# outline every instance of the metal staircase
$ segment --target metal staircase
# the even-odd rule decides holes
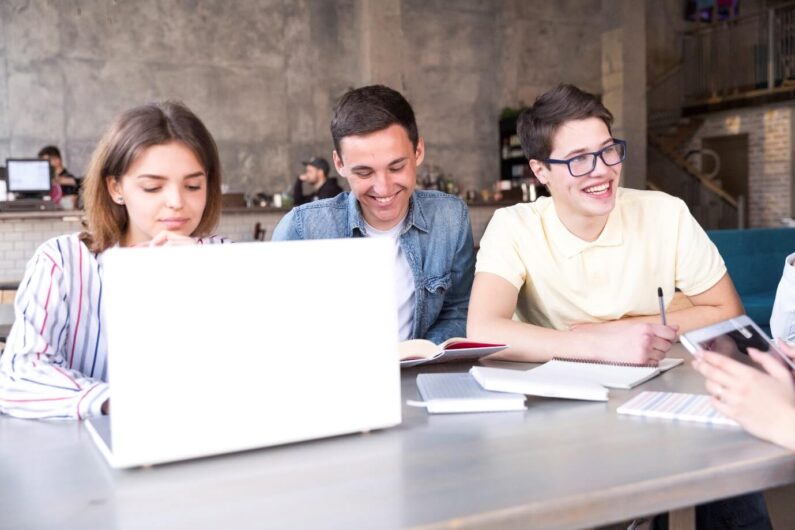
[[[658,189],[682,198],[705,229],[728,228],[744,228],[746,224],[746,197],[734,196],[723,189],[720,182],[703,173],[699,168],[714,164],[705,164],[709,150],[687,154],[683,148],[698,130],[702,123],[694,117],[724,110],[795,100],[795,2],[767,1],[754,6],[747,13],[724,20],[715,19],[707,24],[697,23],[677,36],[682,50],[679,59],[651,81],[647,89],[647,123],[649,127],[647,157],[647,180],[649,189]],[[713,151],[710,155],[714,160],[718,155]],[[702,155],[700,162],[693,155]]]
[[[682,153],[682,148],[702,124],[700,120],[682,120],[679,125],[666,132],[649,132],[648,137],[647,162],[648,168],[647,186],[649,189],[660,190],[683,199],[694,216],[705,230],[724,228],[741,228],[745,226],[744,211],[744,197],[734,197],[721,188],[719,183],[704,173]]]

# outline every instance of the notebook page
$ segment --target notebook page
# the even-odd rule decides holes
[[[617,413],[651,417],[735,426],[739,425],[735,422],[719,413],[710,403],[710,396],[706,395],[663,392],[654,392],[644,391],[617,409]]]
[[[629,389],[661,373],[657,367],[624,366],[583,362],[575,362],[553,359],[539,367],[529,370],[538,377],[544,377],[550,380],[573,377],[584,379],[598,383],[609,388]]]

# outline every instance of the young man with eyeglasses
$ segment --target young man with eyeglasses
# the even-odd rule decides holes
[[[545,361],[556,355],[625,362],[642,363],[663,359],[679,333],[742,314],[743,308],[719,252],[689,212],[683,201],[660,192],[620,188],[621,166],[627,155],[627,144],[611,135],[612,114],[592,95],[570,85],[561,85],[538,98],[518,119],[518,130],[525,155],[535,176],[548,187],[551,195],[528,204],[520,204],[496,211],[482,239],[468,314],[468,335],[512,346],[499,357],[518,361]],[[661,324],[657,287],[662,287],[666,303],[670,302],[677,287],[688,297],[692,307],[668,313],[668,325]]]
[[[561,85],[538,98],[517,120],[523,150],[536,177],[547,186],[552,196],[496,211],[481,241],[468,315],[467,333],[483,340],[511,344],[511,348],[499,354],[504,359],[525,361],[545,361],[556,355],[638,363],[663,359],[680,331],[700,327],[741,314],[743,309],[720,254],[681,200],[660,192],[626,189],[619,187],[622,164],[627,155],[626,143],[611,136],[612,115],[594,96],[569,85]],[[771,527],[763,497],[758,492],[697,506],[696,521],[698,530],[739,528],[767,530]],[[669,303],[677,287],[690,299],[692,307],[667,313],[668,326],[661,324],[656,288],[661,287]],[[665,516],[654,518],[652,527],[656,530],[668,527]]]

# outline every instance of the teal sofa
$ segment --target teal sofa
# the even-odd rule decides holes
[[[769,333],[769,324],[778,284],[781,277],[786,256],[795,252],[795,228],[759,228],[739,230],[715,230],[706,232],[718,249],[725,262],[730,275],[740,296],[746,312],[759,326]]]

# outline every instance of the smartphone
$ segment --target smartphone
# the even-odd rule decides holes
[[[700,350],[714,351],[731,356],[742,354],[746,354],[749,347],[776,355],[786,363],[791,369],[795,371],[795,362],[783,353],[776,349],[769,337],[746,315],[742,315],[705,327],[690,331],[681,335],[681,343],[693,354]]]

